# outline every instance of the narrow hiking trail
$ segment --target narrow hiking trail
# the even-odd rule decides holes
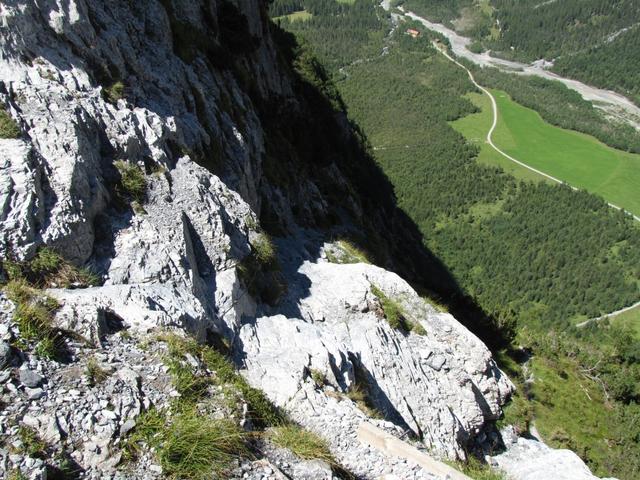
[[[497,126],[498,120],[498,107],[494,96],[489,90],[477,83],[471,71],[466,67],[450,55],[441,47],[435,42],[433,42],[434,47],[449,60],[466,71],[473,85],[488,96],[491,102],[493,115],[492,124],[487,134],[486,139],[487,143],[498,153],[509,160],[533,172],[559,184],[564,184],[577,191],[579,189],[571,185],[565,181],[559,179],[528,165],[508,154],[495,145],[492,138],[494,132]],[[623,210],[622,208],[609,202],[606,202],[608,206],[617,210]],[[640,217],[625,211],[629,215],[640,223]]]

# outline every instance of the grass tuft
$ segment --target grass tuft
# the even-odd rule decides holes
[[[95,386],[105,381],[109,376],[109,372],[100,367],[99,363],[93,358],[88,360],[85,370],[85,375],[88,381],[90,386]]]
[[[7,480],[28,480],[28,478],[25,474],[24,475],[20,469],[13,469],[8,472]]]
[[[201,416],[195,411],[181,413],[174,419],[166,432],[158,449],[158,456],[164,472],[169,478],[182,479],[204,480],[212,477],[222,479],[227,478],[226,473],[233,464],[233,460],[247,453],[246,436],[234,422],[226,419],[210,419],[204,422]]]
[[[172,382],[174,387],[184,400],[191,402],[196,401],[205,395],[211,383],[210,379],[196,373],[194,367],[177,358],[168,358],[165,362],[169,369],[169,372],[172,378]]]
[[[395,301],[386,296],[376,285],[371,285],[372,292],[379,300],[385,317],[390,326],[394,329],[406,332],[411,331],[411,324],[406,319],[401,306]]]
[[[117,160],[114,164],[120,175],[120,182],[118,188],[119,193],[127,197],[132,201],[140,205],[144,203],[146,197],[147,185],[145,174],[139,166],[122,160]]]
[[[315,384],[317,388],[322,388],[327,385],[329,384],[328,380],[324,372],[321,371],[316,369],[311,369],[310,371],[310,375]]]
[[[46,449],[47,451],[47,445],[38,435],[35,429],[23,425],[18,428],[18,437],[22,443],[21,452],[30,457],[45,459],[47,456]]]
[[[132,460],[138,457],[145,446],[154,449],[167,479],[191,479],[195,480],[215,478],[224,480],[227,471],[232,465],[233,460],[248,453],[246,442],[246,435],[232,420],[203,418],[196,408],[181,408],[179,413],[170,417],[163,411],[153,408],[148,410],[138,417],[135,428],[123,443],[124,459]]]
[[[497,470],[492,468],[487,464],[470,455],[468,458],[467,462],[462,463],[462,462],[454,464],[453,466],[459,469],[465,474],[475,480],[506,480],[507,478],[505,474]]]
[[[327,260],[332,263],[345,264],[363,263],[370,264],[371,262],[366,252],[356,246],[350,241],[342,239],[335,242],[332,249],[327,249]]]
[[[36,342],[35,353],[39,356],[51,359],[58,359],[62,353],[63,339],[61,333],[53,327],[53,318],[55,310],[59,308],[59,303],[54,299],[33,288],[23,279],[12,280],[4,287],[4,291],[8,298],[17,305],[13,317],[19,328],[21,336],[24,340]]]
[[[246,256],[237,266],[238,275],[246,287],[252,297],[257,298],[271,305],[275,305],[287,289],[287,285],[280,271],[280,265],[278,261],[276,248],[271,239],[267,234],[261,232],[255,240],[251,242],[252,251],[250,255]]]
[[[253,250],[253,254],[258,262],[265,267],[275,267],[277,264],[276,249],[270,237],[266,233],[261,233],[251,244]]]
[[[294,424],[288,424],[271,429],[269,433],[269,437],[273,443],[280,447],[288,449],[302,459],[319,459],[325,461],[331,465],[336,465],[336,461],[331,453],[327,442],[316,434]]]
[[[155,408],[151,408],[141,414],[136,420],[136,425],[123,442],[122,450],[124,460],[131,461],[137,459],[145,446],[152,447],[158,447],[161,433],[165,430],[168,419],[165,412]]]
[[[56,288],[85,287],[99,284],[99,278],[88,269],[76,267],[66,260],[54,249],[46,246],[39,249],[36,254],[30,261],[20,262],[9,260],[3,260],[3,268],[7,273],[10,280],[23,280],[33,286],[38,287]]]

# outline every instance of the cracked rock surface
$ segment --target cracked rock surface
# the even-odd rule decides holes
[[[32,427],[60,452],[64,448],[87,478],[162,478],[162,469],[150,454],[132,464],[123,461],[120,445],[140,414],[151,406],[164,406],[175,396],[162,361],[162,346],[143,347],[154,330],[184,331],[201,341],[222,337],[245,378],[305,427],[326,438],[336,459],[363,478],[434,478],[415,464],[386,456],[358,442],[355,431],[362,421],[372,421],[395,435],[408,437],[438,457],[463,458],[469,445],[484,438],[513,389],[482,343],[450,315],[436,310],[397,275],[374,265],[329,263],[320,224],[345,212],[332,212],[326,186],[303,174],[286,187],[273,181],[274,171],[266,172],[265,108],[258,109],[258,99],[274,100],[294,113],[302,107],[295,94],[292,73],[281,64],[261,0],[154,1],[10,0],[0,4],[0,100],[22,131],[21,139],[0,139],[0,254],[27,261],[44,245],[54,248],[68,261],[100,273],[100,286],[48,290],[60,302],[54,326],[72,333],[67,362],[46,361],[23,347],[14,316],[15,306],[2,295],[0,325],[0,381],[5,408],[0,416],[0,433],[7,448],[0,449],[0,469],[19,467],[36,479],[45,472],[45,460],[19,453],[19,426]],[[286,285],[276,302],[263,302],[238,272],[260,238],[258,217],[267,225],[274,217],[280,280]],[[239,461],[234,478],[329,478],[326,465],[266,449],[263,459]],[[347,211],[362,213],[364,209],[338,164],[316,165]],[[122,176],[114,165],[119,159],[137,167],[145,179],[146,195],[140,205],[123,205]],[[424,334],[391,329],[373,286],[399,305],[408,321],[423,328]],[[357,385],[368,390],[369,404],[384,419],[368,419],[368,410],[347,397]],[[89,385],[84,373],[91,358],[110,374],[100,385]],[[229,11],[242,29],[243,46],[228,39]],[[311,377],[311,371],[321,372],[327,380],[320,388]],[[193,42],[186,44],[177,34],[191,31]]]

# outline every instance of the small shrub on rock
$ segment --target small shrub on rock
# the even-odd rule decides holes
[[[4,108],[0,107],[0,138],[5,139],[12,139],[19,138],[21,133],[18,125],[15,121]]]
[[[18,436],[22,444],[21,450],[24,454],[34,458],[46,458],[47,444],[41,439],[33,428],[24,425],[19,427],[18,432]]]
[[[119,160],[113,163],[120,175],[120,181],[117,190],[119,194],[127,198],[131,201],[137,202],[141,206],[144,202],[146,197],[147,185],[145,174],[139,166],[122,160]]]
[[[411,328],[411,326],[405,317],[401,306],[396,302],[388,297],[376,286],[372,284],[372,292],[379,300],[385,317],[390,326],[394,329],[408,332]]]
[[[116,104],[119,100],[123,98],[125,93],[125,89],[124,85],[121,81],[117,81],[112,84],[103,90],[105,99],[112,104]]]

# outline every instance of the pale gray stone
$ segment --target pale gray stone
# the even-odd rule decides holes
[[[20,383],[26,387],[33,388],[39,387],[43,381],[43,377],[35,371],[27,369],[21,369],[19,372]]]

